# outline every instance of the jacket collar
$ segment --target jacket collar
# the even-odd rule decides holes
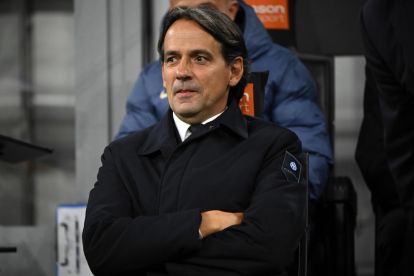
[[[209,123],[210,126],[208,130],[194,137],[190,137],[182,143],[178,142],[177,132],[172,115],[172,111],[170,108],[161,121],[149,129],[149,132],[144,142],[140,145],[138,147],[137,151],[139,155],[146,155],[160,151],[166,156],[169,156],[175,149],[178,145],[183,144],[191,143],[191,141],[207,134],[216,129],[222,127],[228,129],[245,140],[248,136],[248,129],[247,122],[240,110],[236,102],[232,101],[227,110],[213,121]]]
[[[239,136],[244,139],[247,139],[248,135],[248,129],[247,122],[242,113],[236,101],[232,100],[228,108],[224,113],[211,123],[211,124],[224,127],[230,130],[235,134]]]

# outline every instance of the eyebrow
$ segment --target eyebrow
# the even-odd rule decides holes
[[[213,56],[213,55],[210,51],[203,49],[195,49],[191,51],[190,52],[190,56],[194,56],[200,54],[206,55],[207,57],[212,58]]]
[[[190,50],[190,56],[195,56],[201,54],[205,55],[210,58],[214,57],[213,56],[213,55],[210,51],[203,49],[192,49],[194,50]],[[164,52],[164,56],[179,55],[180,57],[181,53],[179,51],[173,50],[169,50]]]
[[[179,52],[174,50],[169,50],[164,52],[164,56],[175,55],[179,55]]]

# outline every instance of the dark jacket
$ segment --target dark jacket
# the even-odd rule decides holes
[[[317,199],[322,192],[326,183],[330,168],[333,161],[331,147],[326,127],[326,121],[324,115],[318,105],[316,86],[307,69],[291,51],[273,42],[267,31],[263,26],[252,7],[248,5],[243,1],[239,1],[240,9],[237,16],[236,22],[241,27],[248,51],[251,72],[269,71],[268,81],[265,88],[264,111],[264,117],[269,120],[296,133],[302,142],[303,150],[309,153],[309,169],[310,195],[311,199]],[[126,112],[120,127],[118,138],[153,125],[161,119],[169,108],[167,98],[162,86],[161,65],[158,61],[145,67],[141,73],[132,90],[127,101]]]
[[[363,177],[371,193],[371,199],[374,209],[375,214],[379,206],[383,212],[400,206],[400,201],[396,189],[395,182],[391,174],[388,164],[384,146],[384,130],[378,94],[378,89],[369,68],[366,68],[365,78],[366,77],[364,92],[363,112],[363,119],[360,130],[355,153],[355,159],[361,171]]]
[[[292,156],[301,152],[301,145],[295,134],[266,121],[242,115],[234,102],[225,112],[214,121],[209,128],[191,136],[182,143],[178,142],[171,111],[156,125],[111,143],[104,151],[97,181],[89,196],[83,235],[84,250],[91,270],[98,275],[280,275],[292,259],[293,253],[304,230],[304,210],[306,199],[306,185],[299,181],[301,166]],[[198,233],[201,217],[200,212],[216,209],[233,212],[245,212],[242,225],[233,226],[199,241]]]
[[[378,89],[378,93],[381,113],[383,122],[384,134],[384,146],[388,165],[395,182],[396,188],[401,204],[405,207],[414,209],[414,75],[414,1],[408,0],[368,0],[363,8],[361,16],[362,30],[368,69],[372,72],[375,84]]]

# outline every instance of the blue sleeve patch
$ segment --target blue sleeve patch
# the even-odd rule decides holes
[[[282,171],[288,181],[296,182],[299,183],[301,174],[302,166],[300,162],[298,161],[294,155],[287,151],[286,150],[282,166]]]

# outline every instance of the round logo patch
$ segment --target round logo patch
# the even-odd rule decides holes
[[[291,161],[293,162],[289,162],[291,163],[289,164],[292,170],[295,171],[297,170],[297,166],[295,162]]]

